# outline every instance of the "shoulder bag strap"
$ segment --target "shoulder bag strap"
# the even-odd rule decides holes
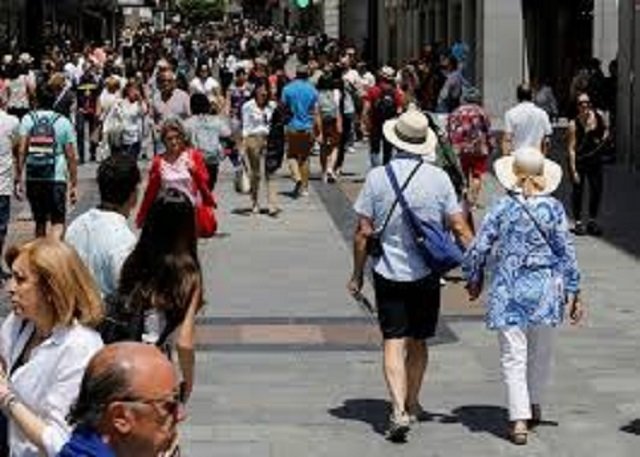
[[[510,198],[511,198],[518,203],[532,221],[540,234],[547,245],[551,250],[554,255],[558,256],[556,251],[552,244],[548,234],[542,227],[538,220],[533,214],[528,206],[523,202],[518,199],[513,193],[509,193]]]
[[[396,193],[396,198],[389,211],[381,228],[378,233],[379,237],[383,234],[386,228],[397,205],[400,201],[400,197],[418,170],[422,165],[424,161],[420,160],[414,168],[406,180]],[[398,185],[397,180],[393,171],[390,164],[388,164],[384,167],[388,177],[393,176],[394,180],[391,180],[392,187],[394,187],[395,192],[394,181],[397,187]]]
[[[406,186],[400,187],[396,176],[392,169],[388,168],[386,170],[388,178],[396,194],[397,200],[400,204],[403,211],[404,218],[407,223],[410,230],[416,235],[415,220],[414,221],[415,216],[410,209],[405,197],[403,193]]]

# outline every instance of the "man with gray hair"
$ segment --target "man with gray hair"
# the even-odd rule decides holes
[[[190,98],[187,93],[176,86],[176,77],[173,71],[166,69],[158,72],[157,79],[157,86],[158,90],[154,96],[152,102],[152,114],[154,123],[156,127],[156,137],[155,152],[160,153],[164,152],[164,147],[158,133],[161,125],[167,120],[173,118],[177,118],[184,121],[191,116],[190,102]]]
[[[59,453],[59,457],[156,457],[165,453],[177,444],[177,424],[185,418],[181,403],[177,380],[172,364],[155,346],[141,343],[125,342],[106,346],[94,355],[87,368],[82,381],[78,398],[69,415],[69,421],[76,427],[69,441]]]

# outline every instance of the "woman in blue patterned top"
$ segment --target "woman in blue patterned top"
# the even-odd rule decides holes
[[[477,299],[483,287],[485,267],[489,264],[491,272],[486,307],[486,322],[488,327],[498,331],[502,370],[507,388],[511,424],[510,437],[515,444],[526,444],[528,427],[540,423],[540,404],[550,369],[554,328],[561,324],[566,310],[572,324],[578,323],[584,313],[579,297],[580,275],[564,209],[561,203],[550,195],[558,186],[562,178],[561,167],[549,160],[537,149],[525,148],[498,160],[495,165],[496,176],[508,192],[490,210],[474,242],[467,252],[463,266],[471,299]]]

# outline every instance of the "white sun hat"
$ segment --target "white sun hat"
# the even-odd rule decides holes
[[[538,179],[539,186],[533,186],[533,190],[532,195],[547,195],[552,193],[557,189],[561,182],[563,173],[561,168],[557,163],[545,158],[540,150],[532,147],[526,147],[516,150],[513,155],[500,158],[494,164],[494,171],[497,178],[501,185],[508,191],[519,193],[523,193],[522,183],[523,179],[530,178]]]
[[[436,135],[429,127],[429,121],[426,116],[413,106],[410,106],[408,110],[398,118],[386,121],[383,127],[383,133],[385,138],[394,146],[399,150],[413,154],[424,156],[428,161],[436,161],[436,149],[438,142]]]

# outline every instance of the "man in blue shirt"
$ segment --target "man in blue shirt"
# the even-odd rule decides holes
[[[136,243],[136,236],[128,226],[127,219],[136,205],[140,175],[136,160],[132,157],[120,154],[111,156],[102,162],[98,169],[97,178],[100,196],[100,206],[89,210],[75,219],[70,225],[65,235],[65,241],[74,247],[91,272],[104,298],[116,292],[122,266]]]
[[[291,117],[287,127],[288,159],[290,171],[295,182],[294,197],[304,196],[308,195],[309,173],[310,175],[309,161],[314,139],[314,125],[318,133],[322,131],[321,119],[318,110],[318,93],[314,86],[308,81],[309,71],[307,65],[300,65],[296,71],[296,79],[290,83],[283,89],[282,102],[289,110]]]
[[[160,350],[152,345],[135,342],[123,342],[106,346],[92,358],[84,374],[77,400],[71,409],[69,416],[70,423],[75,427],[74,432],[57,457],[155,457],[159,455],[178,455],[177,444],[177,426],[185,417],[184,408],[181,402],[178,383],[172,364]]]

